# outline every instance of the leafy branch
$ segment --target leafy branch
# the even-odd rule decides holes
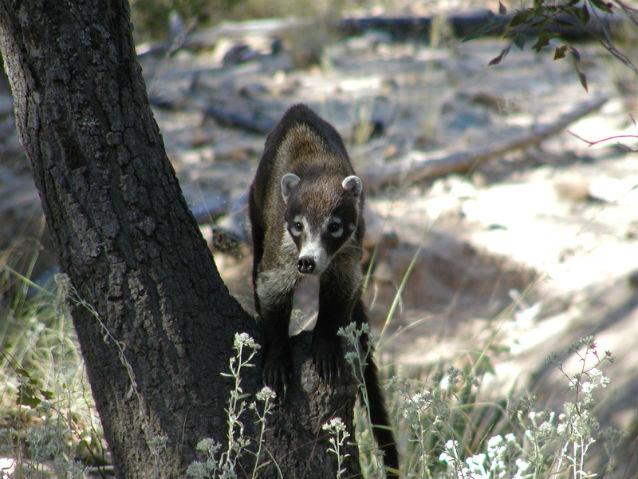
[[[595,21],[598,28],[598,40],[605,49],[638,75],[638,67],[615,46],[605,20],[618,11],[632,23],[638,26],[638,9],[628,6],[621,0],[562,0],[555,2],[548,0],[533,0],[533,6],[521,9],[509,14],[506,6],[499,0],[499,13],[470,33],[464,40],[467,41],[481,36],[491,31],[504,29],[503,38],[510,42],[497,56],[490,61],[489,65],[497,65],[507,56],[513,44],[522,50],[530,37],[534,42],[531,48],[537,53],[550,46],[554,47],[554,60],[570,58],[583,88],[588,90],[587,77],[580,67],[580,54],[576,47],[568,41],[570,31]]]

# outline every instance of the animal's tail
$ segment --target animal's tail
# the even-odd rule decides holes
[[[399,466],[398,453],[385,406],[384,401],[384,396],[379,383],[378,376],[378,370],[371,353],[367,359],[367,363],[364,373],[364,379],[369,402],[371,421],[373,425],[373,432],[378,446],[384,453],[384,464],[387,470],[387,478],[399,478],[398,471]]]

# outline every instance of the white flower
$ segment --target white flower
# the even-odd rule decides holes
[[[550,436],[553,430],[553,426],[554,425],[549,422],[543,422],[538,428],[538,433],[543,436],[546,437]]]
[[[477,479],[482,478],[488,479],[489,476],[485,469],[486,454],[481,453],[473,456],[469,457],[465,460],[469,470],[472,474],[472,478],[473,477]]]
[[[492,449],[495,448],[500,445],[503,441],[503,439],[501,435],[497,435],[492,437],[488,440],[487,447],[488,449]]]
[[[219,446],[215,441],[214,439],[210,438],[204,438],[197,443],[197,450],[204,452],[214,449]]]
[[[440,382],[440,388],[444,390],[446,390],[449,388],[450,384],[450,379],[449,375],[447,375],[443,377]]]
[[[454,440],[448,440],[444,445],[445,450],[441,453],[439,457],[439,461],[444,462],[449,466],[453,465],[455,461],[458,461],[458,454],[456,449],[458,444],[458,442]]]
[[[492,437],[488,440],[487,447],[487,454],[491,461],[492,461],[492,465],[491,469],[493,470],[498,467],[500,467],[500,460],[501,456],[505,453],[506,449],[502,436],[498,435]]]
[[[261,401],[264,401],[268,399],[274,399],[276,398],[276,394],[272,389],[267,386],[264,386],[256,395],[257,399]]]
[[[345,425],[340,417],[334,417],[328,422],[323,424],[322,427],[323,430],[340,432],[345,431],[346,427]]]
[[[234,349],[241,349],[242,346],[247,346],[253,349],[259,349],[260,347],[248,333],[242,332],[244,333],[235,333],[234,342]]]
[[[529,466],[530,468],[530,463],[521,458],[517,458],[515,462],[517,469],[514,479],[518,479],[523,477],[523,473],[528,470]]]
[[[446,463],[448,466],[452,466],[454,462],[454,458],[449,454],[445,451],[441,453],[439,457],[439,461]]]

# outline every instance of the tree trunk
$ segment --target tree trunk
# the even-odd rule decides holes
[[[61,270],[70,277],[72,315],[97,406],[118,477],[125,479],[183,477],[185,468],[196,456],[195,444],[206,436],[225,444],[227,432],[226,408],[231,382],[219,374],[227,370],[235,332],[245,331],[258,340],[256,323],[229,294],[184,199],[154,121],[132,41],[128,5],[122,0],[101,2],[0,0],[0,46],[13,93],[18,133],[31,165]],[[326,388],[314,375],[306,343],[296,349],[295,381],[284,406],[276,409],[266,438],[264,458],[274,457],[283,477],[335,477],[335,463],[320,425],[334,415],[341,415],[351,431],[355,387]],[[256,368],[247,369],[242,378],[243,392],[254,393],[260,385],[259,355]],[[351,449],[346,475],[359,475],[356,450]],[[277,466],[263,467],[261,477],[278,477]],[[253,457],[247,457],[239,477],[251,473]],[[254,423],[246,417],[243,421],[248,435],[254,437]]]

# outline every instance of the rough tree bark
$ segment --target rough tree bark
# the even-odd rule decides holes
[[[234,332],[245,331],[259,339],[255,322],[229,294],[184,199],[154,121],[132,41],[128,5],[124,0],[96,1],[0,0],[0,47],[13,93],[18,132],[31,166],[62,271],[68,274],[77,297],[86,303],[72,302],[72,316],[88,371],[91,386],[118,477],[126,479],[184,477],[184,469],[196,456],[195,446],[199,439],[210,436],[224,444],[227,430],[225,409],[231,383],[219,375],[228,368]],[[355,387],[345,385],[330,389],[315,377],[309,358],[309,347],[303,340],[297,342],[295,381],[283,407],[276,409],[266,438],[264,459],[273,458],[279,465],[262,468],[260,477],[318,477],[334,477],[335,463],[320,425],[331,417],[339,414],[351,430]],[[254,393],[260,385],[259,363],[242,377],[244,392]],[[350,448],[346,475],[359,475],[357,451]],[[244,419],[248,435],[254,435],[251,419]],[[249,455],[244,466],[253,468]]]

